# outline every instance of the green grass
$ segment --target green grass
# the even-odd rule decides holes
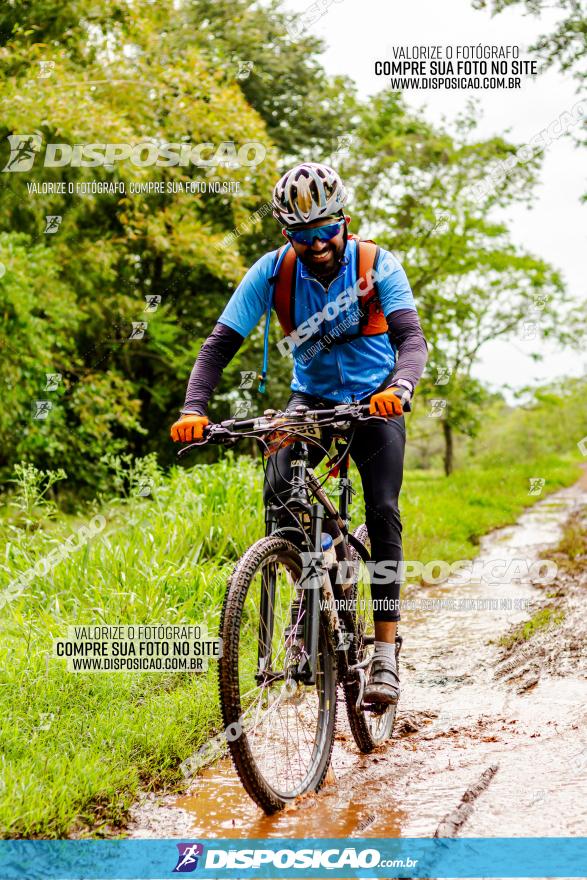
[[[228,570],[245,548],[263,533],[260,466],[244,457],[172,472],[168,479],[160,478],[151,497],[124,502],[102,510],[108,521],[107,528],[84,548],[63,561],[2,609],[0,695],[0,832],[4,836],[63,837],[95,821],[94,835],[105,825],[123,822],[128,807],[141,787],[181,783],[179,764],[195,751],[219,725],[214,663],[207,674],[67,674],[63,662],[50,657],[52,639],[63,634],[68,624],[93,624],[206,622],[215,629]],[[472,467],[448,477],[419,471],[406,474],[402,500],[406,557],[423,561],[474,557],[479,537],[490,529],[510,523],[536,498],[528,495],[528,478],[548,473],[547,492],[570,483],[578,476],[578,465],[568,460],[546,457],[503,467]],[[84,518],[61,518],[35,530],[18,528],[5,517],[6,550],[0,561],[0,593],[13,578],[58,545]],[[362,521],[362,502],[355,499],[353,522]]]
[[[562,537],[557,547],[550,551],[550,557],[555,558],[559,568],[571,574],[584,570],[587,563],[587,505],[571,515],[565,525]]]
[[[498,640],[498,644],[506,649],[510,649],[514,646],[530,639],[538,632],[552,626],[557,626],[563,621],[565,616],[563,611],[558,608],[548,606],[537,611],[529,620],[522,623],[512,629],[512,631],[503,636]]]
[[[2,609],[0,696],[0,828],[3,835],[65,836],[74,823],[97,815],[102,823],[118,821],[142,783],[158,784],[183,779],[177,766],[201,744],[219,722],[214,663],[208,674],[66,674],[63,661],[50,658],[52,639],[64,634],[67,624],[108,623],[207,622],[215,630],[228,571],[245,547],[261,533],[263,519],[259,502],[260,472],[246,456],[235,464],[228,459],[216,465],[175,471],[170,480],[160,482],[150,497],[102,511],[109,521],[105,530],[81,550],[69,557]],[[27,535],[11,528],[1,564],[2,590],[14,575],[45,555],[85,519],[63,520]]]
[[[455,472],[448,479],[440,474],[432,475],[421,470],[407,473],[402,491],[401,504],[405,538],[404,543],[405,558],[419,560],[424,563],[436,559],[451,560],[471,558],[477,553],[479,538],[491,530],[514,522],[525,509],[541,499],[528,494],[530,478],[544,475],[546,483],[541,497],[575,481],[581,475],[577,462],[558,456],[542,456],[531,460],[525,459],[505,466],[476,464]]]

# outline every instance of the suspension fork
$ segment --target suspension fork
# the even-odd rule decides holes
[[[276,567],[272,565],[263,569],[261,586],[258,643],[257,678],[260,682],[266,674],[270,674],[272,661],[271,650],[274,627],[276,588]],[[278,528],[278,508],[273,505],[267,505],[265,513],[265,535],[269,536]]]
[[[339,479],[340,493],[339,512],[340,518],[348,529],[350,522],[350,508],[352,496],[354,493],[351,482],[348,476],[349,462],[348,452],[344,456],[339,467]]]
[[[316,681],[320,618],[320,603],[323,572],[321,563],[322,559],[322,526],[325,514],[323,505],[318,502],[309,505],[308,492],[308,444],[302,440],[293,444],[291,467],[291,481],[292,485],[291,502],[302,511],[302,515],[310,513],[310,544],[312,548],[312,554],[302,554],[303,566],[301,586],[304,593],[305,614],[303,621],[303,641],[305,654],[298,668],[298,672],[305,683],[312,686]]]
[[[310,685],[315,684],[316,680],[320,619],[320,600],[322,593],[322,581],[324,574],[321,564],[322,556],[322,528],[324,517],[324,508],[322,504],[316,502],[312,507],[312,520],[311,527],[313,551],[309,566],[312,570],[312,574],[304,578],[302,582],[305,595],[305,603],[306,613],[304,619],[304,643],[306,655],[305,662],[300,668],[305,682]]]
[[[278,528],[278,519],[277,515],[278,509],[275,505],[267,505],[265,512],[265,535],[270,536]]]
[[[260,614],[258,640],[258,676],[271,669],[271,649],[274,627],[276,588],[276,567],[272,565],[263,570],[260,603]],[[292,492],[289,500],[307,504],[307,493],[305,494],[305,473],[308,457],[308,448],[306,443],[295,443],[291,471]],[[271,504],[266,507],[265,518],[265,533],[268,537],[278,529],[279,521],[279,506]]]

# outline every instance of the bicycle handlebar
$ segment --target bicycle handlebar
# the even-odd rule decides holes
[[[294,409],[284,411],[266,410],[263,415],[244,420],[229,419],[222,422],[209,424],[204,429],[202,440],[195,441],[184,447],[178,453],[179,457],[195,446],[202,446],[211,443],[226,444],[247,437],[259,438],[272,433],[285,430],[300,434],[300,438],[311,439],[311,429],[346,423],[350,424],[371,419],[380,419],[384,417],[369,415],[369,404],[339,404],[331,409],[323,409],[311,410],[304,406],[298,406]]]

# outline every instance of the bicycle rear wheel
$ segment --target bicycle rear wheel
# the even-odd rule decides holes
[[[356,704],[359,693],[358,681],[348,681],[344,685],[347,713],[352,733],[358,748],[365,753],[369,753],[388,739],[391,735],[396,713],[396,705],[390,705],[380,715],[374,712],[357,709]],[[349,665],[361,662],[373,653],[373,645],[365,642],[366,637],[374,637],[374,624],[370,601],[370,584],[368,572],[355,549],[351,546],[351,556],[357,567],[351,594],[349,598],[355,602],[354,619],[355,638],[349,645]],[[355,530],[354,535],[370,552],[370,543],[367,528],[364,523]],[[396,660],[399,670],[399,645],[396,639]]]
[[[223,640],[223,653],[219,663],[219,688],[222,713],[232,760],[243,785],[252,799],[268,813],[273,813],[298,796],[321,787],[329,766],[334,736],[336,708],[336,666],[334,652],[325,622],[321,618],[316,683],[310,686],[302,683],[297,672],[304,654],[303,633],[306,592],[299,588],[303,562],[296,547],[285,539],[269,536],[256,542],[238,562],[230,579],[222,613],[220,634]]]

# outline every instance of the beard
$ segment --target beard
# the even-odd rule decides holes
[[[332,240],[325,243],[325,247],[319,252],[314,252],[309,248],[300,258],[302,263],[315,275],[321,277],[330,275],[337,271],[345,251],[346,241],[336,243]]]

